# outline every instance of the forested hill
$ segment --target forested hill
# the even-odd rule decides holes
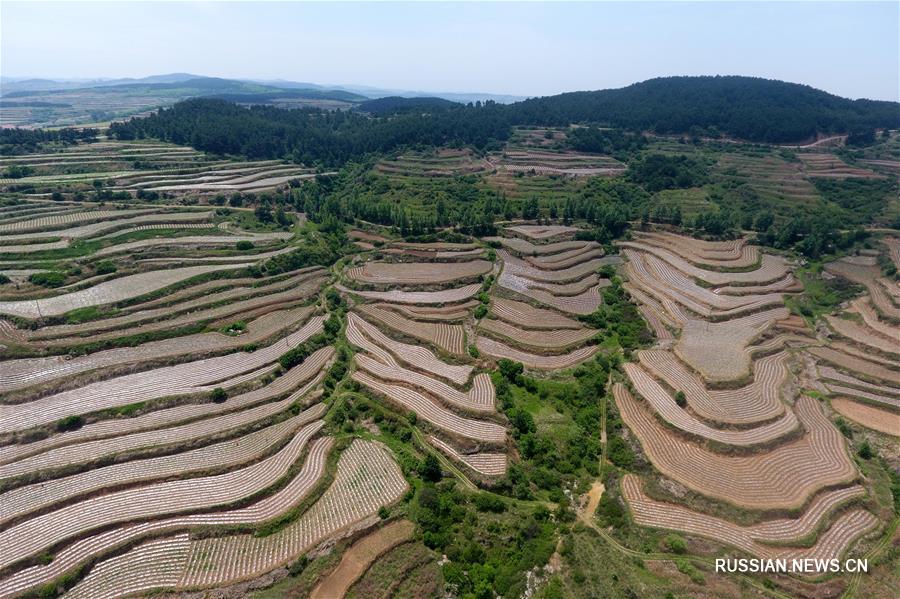
[[[357,106],[357,110],[377,116],[409,112],[430,112],[438,110],[443,110],[459,106],[459,103],[436,97],[409,97],[389,96],[365,101]]]
[[[773,143],[797,142],[813,138],[816,134],[843,133],[867,129],[900,127],[900,103],[846,99],[803,85],[759,78],[732,76],[701,76],[656,78],[619,89],[585,92],[575,92],[527,100],[510,106],[517,124],[567,125],[574,122],[595,121],[623,128],[664,134],[687,133],[697,129],[712,130],[731,137],[751,141]]]
[[[119,139],[156,138],[214,153],[240,155],[253,159],[286,158],[302,163],[335,166],[373,152],[389,152],[400,146],[418,144],[433,146],[457,143],[483,148],[496,141],[508,139],[510,127],[500,105],[492,103],[480,107],[464,106],[431,114],[409,113],[383,118],[374,118],[352,111],[327,111],[315,109],[284,109],[267,106],[253,106],[245,108],[223,100],[209,99],[191,99],[147,117],[110,125],[110,133]]]
[[[111,125],[111,133],[121,139],[152,137],[193,146],[201,150],[260,158],[289,158],[307,163],[337,164],[370,152],[387,152],[406,144],[440,145],[457,142],[485,149],[508,139],[512,125],[568,125],[574,123],[592,123],[636,131],[722,135],[755,142],[778,143],[803,142],[821,134],[844,133],[900,127],[900,103],[845,99],[802,85],[745,77],[673,77],[652,80],[616,90],[568,93],[505,105],[490,102],[475,105],[431,104],[429,110],[401,110],[417,104],[396,99],[374,104],[384,116],[345,112],[325,112],[317,110],[289,110],[263,106],[244,108],[222,101],[202,99],[187,100],[151,116]]]

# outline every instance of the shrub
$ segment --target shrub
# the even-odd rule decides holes
[[[482,493],[475,497],[475,505],[478,511],[483,512],[502,513],[506,511],[507,507],[505,501],[498,497],[487,493]]]
[[[867,440],[863,442],[859,447],[858,454],[860,457],[866,460],[870,459],[874,456],[874,452]]]
[[[7,275],[0,273],[0,284],[7,284],[11,282],[11,280]]]
[[[515,383],[517,379],[524,371],[524,367],[522,363],[503,358],[498,361],[498,366],[501,374],[509,381]]]
[[[479,304],[474,311],[474,318],[479,319],[484,318],[488,312],[488,307],[484,304]]]
[[[847,422],[842,417],[838,417],[835,422],[836,426],[843,435],[849,439],[852,439],[853,435],[853,431]]]
[[[684,539],[677,535],[673,534],[670,534],[665,537],[665,544],[669,551],[678,554],[684,554],[687,550],[687,545]]]
[[[242,240],[236,243],[236,249],[240,251],[245,251],[250,250],[254,248],[254,244],[250,241],[246,240]]]
[[[54,288],[62,286],[65,282],[66,276],[64,273],[56,271],[49,271],[47,272],[43,272],[35,273],[29,276],[29,281],[34,284],[50,288]]]
[[[59,420],[56,424],[57,431],[62,432],[77,430],[82,427],[84,423],[82,417],[77,415],[72,415]]]
[[[117,266],[111,261],[108,260],[99,262],[96,266],[95,269],[96,274],[100,275],[104,275],[113,273],[117,271]]]
[[[436,482],[442,479],[442,472],[440,464],[437,458],[433,454],[429,453],[420,467],[419,473],[425,481]]]
[[[210,392],[210,400],[215,403],[222,403],[227,400],[227,393],[222,387],[218,387]]]
[[[684,392],[679,390],[675,394],[674,398],[677,405],[683,408],[687,405],[686,397]]]

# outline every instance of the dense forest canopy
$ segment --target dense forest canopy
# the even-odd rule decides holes
[[[897,128],[900,124],[900,104],[893,102],[846,99],[803,85],[759,78],[733,76],[656,78],[619,89],[569,93],[527,100],[510,106],[515,124],[565,125],[585,121],[604,122],[621,128],[667,134],[688,133],[699,130],[706,133],[717,133],[750,141],[772,143],[797,142],[814,138],[817,134],[842,133],[879,128]]]
[[[367,100],[361,103],[356,107],[359,111],[368,113],[375,116],[411,112],[430,112],[458,107],[459,103],[436,97],[408,97],[391,96],[382,98]]]
[[[288,158],[297,162],[335,166],[373,152],[388,152],[401,146],[420,144],[436,146],[455,143],[485,148],[492,142],[508,139],[510,128],[501,106],[493,103],[476,106],[464,106],[434,114],[411,113],[388,118],[373,118],[353,112],[310,109],[287,110],[266,106],[241,107],[225,101],[209,99],[191,99],[144,118],[111,125],[110,131],[113,136],[124,140],[152,137],[214,153],[240,155],[253,159],[270,158]]]
[[[599,123],[634,131],[730,136],[756,142],[785,143],[809,140],[820,134],[870,131],[876,128],[900,128],[900,107],[897,103],[840,98],[803,85],[746,77],[672,77],[648,80],[622,89],[569,93],[506,105],[491,103],[468,105],[413,99],[390,98],[363,103],[362,107],[374,117],[354,112],[329,112],[317,110],[288,110],[258,105],[247,110],[218,100],[189,99],[150,117],[112,125],[111,132],[120,139],[154,137],[212,152],[243,155],[252,158],[290,158],[300,162],[336,165],[372,152],[387,152],[406,144],[438,145],[460,143],[484,150],[509,138],[511,125],[568,125],[574,123]],[[633,138],[605,138],[596,127],[574,137],[578,149],[634,149]]]

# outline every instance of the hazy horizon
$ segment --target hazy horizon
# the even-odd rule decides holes
[[[439,93],[476,93],[527,96],[549,95],[569,91],[615,88],[656,77],[676,75],[744,75],[806,84],[843,97],[900,101],[900,5],[895,2],[847,3],[462,3],[214,3],[149,2],[145,3],[45,2],[2,1],[0,73],[6,77],[54,79],[138,78],[177,72],[236,79],[283,80]]]

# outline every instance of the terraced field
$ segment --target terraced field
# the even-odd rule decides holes
[[[37,191],[61,187],[70,191],[89,190],[94,180],[103,181],[107,189],[133,196],[138,192],[212,194],[226,192],[254,192],[270,190],[287,185],[290,181],[307,179],[323,174],[302,166],[274,160],[241,162],[213,157],[190,148],[157,142],[125,141],[107,141],[63,146],[56,151],[12,156],[0,158],[0,169],[13,165],[31,168],[31,175],[17,179],[0,179],[0,185],[33,185]]]
[[[391,178],[402,179],[449,177],[460,175],[484,173],[493,169],[493,165],[488,161],[478,158],[469,150],[440,149],[432,153],[421,153],[409,152],[381,161],[376,165],[375,171]]]
[[[12,265],[44,262],[78,264],[86,273],[53,289],[26,282],[3,286],[0,334],[0,597],[43,592],[63,579],[69,596],[120,596],[152,589],[215,586],[269,571],[349,527],[369,526],[378,508],[396,501],[408,487],[389,450],[373,442],[336,445],[326,426],[325,380],[331,366],[341,360],[323,323],[336,316],[321,296],[330,274],[318,265],[289,271],[267,268],[267,259],[293,249],[294,233],[269,227],[243,231],[241,215],[172,207],[126,209],[30,200],[0,210],[1,246]],[[237,569],[225,547],[277,521],[292,525],[266,541],[284,552],[280,558],[268,549],[243,570]],[[493,412],[494,393],[487,374],[479,374],[465,391],[433,378],[429,388],[476,411]],[[192,570],[198,532],[219,529],[224,568],[206,584],[204,568]],[[105,156],[60,156],[58,168],[108,160]],[[443,364],[450,376],[469,380],[472,368]],[[250,241],[254,249],[234,257],[221,248]],[[422,359],[423,347],[391,348],[400,355]],[[398,364],[383,375],[405,378],[408,371]],[[188,256],[170,261],[166,248],[181,248]],[[95,273],[97,261],[114,266]],[[106,154],[125,150],[114,144]],[[213,547],[200,550],[213,557]]]
[[[620,481],[623,496],[637,524],[708,539],[761,558],[841,558],[860,539],[880,528],[879,517],[858,501],[867,494],[841,434],[829,420],[818,401],[801,393],[796,378],[802,375],[800,350],[833,364],[851,364],[869,373],[865,382],[820,364],[812,384],[823,384],[831,390],[853,388],[852,393],[883,396],[891,390],[874,382],[872,375],[893,371],[867,360],[824,346],[802,320],[790,316],[784,305],[785,294],[802,291],[785,260],[767,255],[743,240],[706,242],[661,231],[635,234],[635,240],[622,243],[631,294],[651,318],[658,340],[656,347],[636,352],[637,361],[623,366],[629,385],[617,383],[612,388],[617,409],[656,472],[644,475],[628,474]],[[855,401],[834,399],[831,407],[871,422],[874,415],[858,409]],[[696,508],[680,488],[725,507],[717,515]],[[756,524],[740,524],[731,520],[734,508],[751,515]],[[771,517],[772,510],[790,510],[791,518]],[[642,491],[652,480],[653,498]]]
[[[501,476],[506,470],[505,453],[480,452],[480,445],[503,446],[507,430],[500,424],[491,420],[496,412],[494,387],[487,373],[475,373],[473,366],[458,363],[465,352],[466,329],[471,325],[472,309],[482,304],[469,299],[481,289],[482,284],[473,284],[460,293],[455,290],[432,292],[415,289],[434,285],[449,275],[446,268],[473,264],[464,259],[472,254],[472,244],[394,244],[402,249],[419,252],[414,263],[368,263],[347,271],[346,276],[352,279],[365,269],[382,269],[386,276],[381,282],[393,285],[409,285],[408,290],[391,292],[366,292],[342,286],[336,288],[357,302],[349,314],[346,332],[347,341],[360,350],[354,358],[355,371],[351,376],[368,394],[392,410],[415,414],[417,426],[424,426],[440,444],[439,449],[452,460],[470,469],[470,454],[489,456],[485,459],[476,459],[474,472],[488,478]],[[430,345],[443,354],[452,355],[454,364],[428,348],[400,339],[415,339]],[[449,253],[464,258],[461,262],[440,262]],[[412,281],[408,276],[410,266],[423,275]],[[487,261],[488,269],[478,268],[485,275],[493,266]],[[384,303],[388,299],[403,303]]]
[[[817,371],[824,388],[831,393],[831,404],[834,410],[843,416],[869,429],[893,436],[900,435],[900,376],[897,372],[897,360],[900,356],[900,308],[895,277],[885,277],[874,255],[855,255],[842,258],[826,265],[827,272],[865,287],[865,294],[844,305],[842,311],[825,317],[829,334],[833,337],[829,347],[811,348],[808,353],[817,361]],[[893,237],[886,237],[880,248],[891,262],[895,261],[897,245]]]
[[[499,172],[524,173],[535,175],[561,175],[574,177],[593,176],[614,176],[624,173],[625,165],[611,157],[597,154],[587,154],[568,151],[552,151],[536,150],[509,150],[493,155],[488,160]]]
[[[502,268],[491,293],[490,311],[476,325],[478,337],[474,343],[479,352],[496,360],[505,359],[520,362],[528,368],[539,370],[554,370],[567,369],[591,358],[598,349],[593,345],[597,332],[579,322],[575,317],[593,313],[602,303],[601,289],[609,282],[596,274],[600,267],[616,261],[606,258],[598,243],[587,241],[553,241],[559,238],[573,237],[578,228],[559,225],[513,225],[505,228],[506,236],[485,238],[488,243],[506,248],[496,251]]]
[[[776,206],[788,204],[800,204],[813,205],[818,199],[818,193],[804,171],[806,166],[800,160],[790,161],[773,152],[746,153],[730,152],[722,154],[715,169],[719,175],[735,184],[748,186],[762,197],[771,199]]]
[[[0,166],[32,165],[34,194],[0,207],[0,254],[16,281],[0,286],[0,598],[61,592],[73,597],[121,596],[163,592],[244,595],[274,582],[290,567],[288,582],[323,597],[381,588],[385,595],[436,595],[442,573],[431,551],[397,567],[397,578],[386,585],[366,570],[406,545],[432,546],[432,533],[409,526],[382,544],[368,529],[401,517],[422,524],[426,509],[465,509],[492,523],[446,553],[450,564],[481,549],[482,533],[519,529],[511,543],[557,524],[534,509],[552,503],[562,516],[598,463],[613,500],[632,513],[628,535],[656,535],[638,526],[690,536],[690,551],[723,545],[758,557],[833,558],[863,550],[883,521],[881,480],[858,448],[863,439],[887,457],[900,429],[900,291],[886,261],[900,262],[900,243],[876,230],[864,251],[828,264],[824,277],[843,277],[867,290],[815,324],[788,309],[787,297],[806,291],[788,253],[773,255],[746,238],[710,242],[660,230],[632,230],[616,254],[585,236],[584,222],[503,221],[490,238],[463,237],[461,228],[405,239],[374,222],[357,221],[333,266],[284,267],[296,247],[316,248],[292,264],[319,264],[315,251],[334,244],[315,226],[256,223],[252,204],[215,210],[188,206],[192,196],[278,188],[290,198],[289,180],[314,175],[308,168],[271,161],[234,163],[158,142],[100,142],[0,160]],[[575,189],[589,176],[619,174],[625,166],[609,158],[565,151],[557,130],[515,131],[516,147],[482,160],[469,151],[405,152],[376,166],[378,183],[410,185],[469,174],[554,183],[555,191]],[[843,175],[805,151],[796,161],[767,154],[770,192],[813,203],[802,191],[817,167],[823,176]],[[94,177],[113,193],[158,194],[152,203],[54,201],[41,196],[54,188],[91,193]],[[616,346],[615,314],[634,314],[632,299],[657,337],[652,348],[643,329],[636,344]],[[734,153],[723,158],[751,171],[760,157]],[[583,435],[587,423],[598,423],[604,401],[609,431]],[[60,273],[60,286],[42,286],[29,276]],[[505,359],[523,364],[523,377],[509,374]],[[630,467],[617,462],[623,453],[636,455]],[[341,561],[328,553],[348,547]]]
[[[827,153],[810,153],[804,152],[797,155],[804,165],[806,173],[810,177],[815,177],[838,178],[842,179],[851,178],[880,178],[882,176],[875,172],[864,168],[854,167],[848,164],[835,155]]]

